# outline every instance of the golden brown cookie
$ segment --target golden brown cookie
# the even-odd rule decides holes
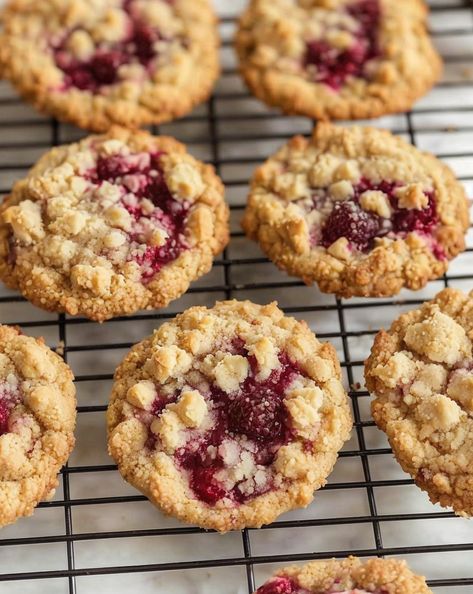
[[[365,372],[368,389],[373,393],[372,412],[377,425],[386,433],[395,455],[404,470],[412,476],[419,487],[427,492],[431,501],[453,509],[458,515],[473,516],[473,357],[472,352],[473,330],[473,292],[468,295],[453,289],[445,289],[436,298],[418,309],[402,315],[391,327],[388,332],[382,331],[377,335]]]
[[[67,460],[74,445],[74,430],[76,415],[76,403],[72,372],[62,359],[48,348],[41,339],[24,336],[16,328],[0,325],[0,528],[15,521],[20,517],[31,515],[39,502],[52,496],[58,483],[57,474]]]
[[[241,19],[236,41],[241,73],[252,92],[269,105],[278,107],[287,113],[304,115],[316,119],[366,119],[409,109],[417,99],[424,95],[440,77],[442,64],[426,30],[427,8],[423,0],[252,0]]]
[[[3,15],[3,31],[0,37],[0,71],[2,76],[12,82],[22,96],[39,110],[87,129],[104,131],[114,124],[137,127],[169,121],[190,112],[194,106],[208,98],[219,72],[217,21],[209,0],[63,0],[9,0]]]
[[[224,532],[245,527],[259,527],[273,521],[283,512],[308,505],[312,501],[314,491],[324,485],[335,463],[339,451],[352,429],[347,396],[341,384],[340,366],[334,349],[329,343],[320,343],[305,323],[284,316],[275,303],[261,307],[250,302],[227,301],[217,303],[214,308],[194,307],[161,326],[153,335],[135,346],[117,369],[108,412],[109,449],[123,477],[141,491],[164,512],[183,521]]]
[[[285,568],[277,572],[275,576],[269,580],[257,590],[255,594],[432,594],[423,577],[413,574],[405,562],[392,559],[371,559],[364,562],[357,558],[351,557],[340,561],[335,560],[311,562],[304,566],[294,566]]]
[[[403,287],[416,290],[422,288],[429,280],[438,278],[447,270],[449,261],[465,248],[464,236],[469,226],[469,205],[462,184],[456,180],[451,170],[432,155],[424,153],[387,131],[358,127],[344,128],[322,123],[315,128],[312,138],[295,137],[257,170],[253,177],[246,211],[242,224],[247,235],[258,242],[265,253],[280,268],[310,284],[316,281],[322,291],[344,297],[359,296],[389,296],[397,294]]]
[[[222,250],[228,241],[228,208],[225,203],[223,185],[211,166],[205,165],[188,154],[184,146],[172,138],[152,136],[148,133],[114,128],[104,135],[89,137],[77,143],[52,149],[42,157],[26,178],[15,185],[11,194],[0,208],[0,278],[10,287],[18,289],[34,304],[45,309],[83,315],[98,321],[148,308],[161,308],[184,293],[191,282],[210,270],[214,256]]]

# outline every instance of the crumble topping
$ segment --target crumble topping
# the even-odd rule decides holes
[[[17,329],[0,325],[0,527],[15,521],[18,517],[31,514],[35,506],[53,490],[57,483],[56,475],[67,458],[73,446],[73,432],[75,421],[75,393],[70,369],[38,339],[23,336]]]
[[[86,137],[79,142],[54,148],[43,156],[24,179],[17,182],[0,208],[0,277],[10,288],[17,288],[35,305],[51,311],[62,311],[72,315],[81,314],[98,321],[135,312],[141,309],[160,309],[185,292],[190,283],[210,270],[215,257],[229,240],[228,218],[229,211],[224,199],[224,187],[212,167],[197,160],[187,153],[184,145],[169,137],[155,137],[146,132],[113,127],[106,135]]]
[[[447,388],[447,395],[452,399],[471,416],[473,413],[473,369],[464,369],[460,368],[451,375]]]
[[[384,0],[335,0],[331,3],[301,0],[251,0],[248,7],[241,17],[236,37],[236,48],[239,56],[242,75],[253,94],[272,107],[280,107],[286,114],[307,116],[314,120],[356,120],[379,117],[386,114],[407,111],[441,76],[442,63],[429,35],[427,24],[428,11],[422,1],[400,0],[395,3]]]
[[[315,126],[311,140],[297,135],[255,171],[242,224],[247,236],[259,242],[262,249],[280,268],[310,284],[317,282],[321,290],[342,297],[374,297],[395,295],[404,287],[417,290],[446,271],[450,260],[464,249],[466,232],[469,226],[469,204],[464,188],[448,167],[428,153],[424,153],[387,131],[357,126],[342,127],[323,122]]]
[[[189,38],[186,34],[184,24],[178,15],[171,1],[165,0],[125,0],[114,3],[110,2],[94,8],[94,18],[80,19],[73,23],[63,22],[60,32],[50,32],[49,42],[56,66],[63,74],[62,90],[73,88],[97,94],[107,94],[109,87],[132,80],[137,85],[148,79],[159,82],[163,76],[166,82],[166,71],[176,62],[183,62],[185,58],[189,59]]]
[[[300,139],[296,138],[282,149],[258,171],[254,184],[254,193],[268,204],[266,210],[261,212],[262,222],[272,223],[280,215],[284,222],[278,231],[297,254],[303,255],[323,247],[332,255],[344,261],[361,257],[378,246],[401,239],[413,241],[414,236],[439,260],[445,260],[446,256],[436,237],[440,222],[433,180],[414,154],[404,153],[402,161],[397,153],[359,155],[356,159],[347,159],[342,147],[332,154],[311,144],[304,150]],[[423,180],[414,183],[412,179]]]
[[[407,567],[406,562],[393,559],[372,559],[364,561],[354,557],[350,557],[342,560],[315,561],[302,565],[296,565],[284,568],[279,571],[255,592],[255,594],[389,594],[404,594],[408,592],[414,594],[432,594],[427,586],[424,578],[416,575]]]
[[[426,190],[428,204],[425,209],[414,211],[400,208],[393,191],[397,183],[383,181],[375,183],[363,177],[358,184],[354,185],[345,179],[330,185],[328,191],[324,188],[313,188],[310,197],[292,202],[300,207],[302,215],[308,217],[308,240],[312,248],[320,245],[328,249],[341,238],[347,239],[351,248],[356,251],[366,252],[374,248],[380,239],[396,240],[398,238],[404,238],[411,232],[430,239],[439,222],[436,210],[435,198],[432,191]],[[318,212],[316,217],[311,216],[313,211]],[[436,253],[440,255],[441,250],[438,246]],[[428,242],[433,246],[435,240]]]
[[[315,481],[318,469],[314,462],[319,447],[325,452],[330,438],[324,434],[338,426],[343,438],[346,428],[340,426],[338,407],[346,406],[346,397],[335,366],[333,350],[327,345],[321,345],[304,325],[290,318],[284,318],[275,305],[257,306],[247,302],[221,302],[212,310],[195,307],[160,327],[151,338],[138,345],[140,362],[133,358],[135,369],[126,375],[126,381],[115,383],[121,398],[112,398],[108,417],[113,419],[109,443],[112,454],[121,461],[124,452],[138,447],[147,459],[159,458],[161,464],[164,456],[180,474],[187,497],[218,509],[246,504],[263,495],[288,488],[289,481]]]
[[[162,267],[176,259],[182,252],[191,246],[185,230],[191,206],[205,189],[200,174],[187,164],[193,175],[189,177],[186,197],[171,193],[167,182],[176,187],[176,167],[172,165],[172,158],[162,153],[131,153],[126,144],[108,140],[104,145],[90,146],[90,153],[83,151],[57,167],[45,171],[41,177],[31,179],[28,189],[38,201],[25,200],[5,210],[4,220],[11,225],[15,244],[20,247],[33,244],[45,263],[65,275],[70,274],[73,286],[86,289],[97,295],[106,294],[110,289],[113,276],[122,266],[140,273],[142,282],[149,282]],[[165,173],[163,163],[168,163],[172,166]]]
[[[376,421],[386,431],[397,457],[403,466],[429,494],[432,500],[446,506],[453,506],[457,513],[471,515],[473,509],[470,501],[469,490],[465,487],[471,479],[471,449],[473,441],[473,365],[472,346],[473,334],[471,296],[467,296],[458,291],[446,288],[431,302],[425,304],[419,309],[403,315],[392,327],[389,333],[380,332],[365,370],[368,386],[376,395],[372,410]]]
[[[330,4],[308,3],[301,0],[294,2],[280,0],[276,3],[264,0],[255,3],[253,23],[243,21],[245,28],[249,28],[249,34],[257,40],[253,47],[248,47],[248,58],[249,63],[260,68],[273,68],[278,71],[300,76],[308,81],[319,83],[336,92],[346,84],[353,84],[357,79],[372,80],[385,76],[386,64],[379,41],[381,8],[378,0],[352,0]]]
[[[213,505],[223,497],[242,503],[249,497],[260,495],[272,487],[275,480],[281,481],[269,467],[274,463],[277,470],[284,476],[294,477],[294,470],[288,467],[297,459],[298,453],[294,446],[287,445],[292,439],[292,434],[307,439],[315,439],[320,418],[318,413],[323,401],[323,392],[302,375],[297,366],[290,362],[284,352],[278,353],[278,363],[273,368],[257,362],[256,357],[250,355],[248,347],[242,336],[225,335],[224,340],[230,345],[220,344],[218,350],[192,358],[182,349],[174,345],[156,348],[146,364],[157,381],[166,383],[154,386],[154,396],[152,404],[145,397],[145,404],[155,413],[150,425],[151,434],[156,438],[155,447],[173,456],[177,464],[188,472],[190,486],[199,499]],[[149,380],[132,385],[127,394],[127,399],[130,404],[136,399],[136,394],[151,391]],[[230,343],[241,343],[236,353]],[[284,444],[289,451],[281,451]],[[272,343],[270,351],[276,350]],[[160,394],[164,387],[165,396]]]
[[[219,74],[219,39],[216,16],[210,0],[76,0],[65,2],[54,0],[8,0],[3,11],[0,57],[2,74],[39,110],[85,129],[104,133],[116,124],[132,129],[173,120],[187,114],[198,104],[207,99]]]
[[[404,594],[408,592],[414,594],[432,594],[423,577],[412,573],[405,561],[393,559],[371,559],[362,561],[354,556],[339,560],[333,559],[326,561],[312,561],[303,565],[295,565],[281,569],[258,589],[254,594],[389,594]]]
[[[467,357],[471,357],[472,349],[472,345],[466,334],[464,328],[453,319],[434,306],[431,310],[431,315],[422,321],[412,325],[407,330],[404,339],[406,343],[413,351],[425,356],[432,361],[452,365]]]
[[[336,590],[332,588],[321,590],[318,587],[316,591],[312,589],[308,590],[299,586],[295,579],[279,576],[270,579],[257,590],[255,594],[309,594],[312,592],[318,594],[382,594],[382,591],[377,589],[368,591],[368,590],[357,588],[340,590],[337,586]]]
[[[356,0],[337,6],[317,6],[308,11],[306,27],[302,32],[306,47],[303,62],[308,78],[313,81],[322,83],[335,90],[343,86],[348,78],[371,79],[376,72],[381,53],[378,41],[381,10],[379,0]],[[372,66],[374,60],[378,60],[378,64]]]

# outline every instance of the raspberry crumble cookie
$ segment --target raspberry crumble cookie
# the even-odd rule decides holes
[[[253,93],[269,105],[279,107],[287,113],[304,115],[316,119],[358,119],[378,117],[384,114],[408,110],[418,98],[425,94],[440,77],[442,64],[426,30],[427,8],[423,0],[253,0],[241,19],[236,41],[242,75]]]
[[[295,137],[255,172],[242,226],[249,237],[258,241],[263,250],[276,265],[290,274],[301,277],[306,284],[317,282],[322,291],[344,297],[359,296],[392,296],[403,288],[420,289],[430,280],[440,277],[447,269],[449,261],[465,248],[464,237],[469,225],[469,206],[463,186],[457,181],[449,168],[430,154],[424,153],[387,131],[360,127],[344,128],[322,123],[315,128],[312,138]]]
[[[152,136],[146,132],[133,132],[114,127],[105,136],[89,137],[75,144],[55,148],[42,157],[26,178],[15,185],[11,194],[0,208],[0,276],[9,287],[19,289],[32,303],[47,310],[81,314],[98,321],[139,310],[163,307],[186,291],[191,282],[210,270],[214,258],[228,242],[228,209],[224,201],[222,184],[211,166],[205,165],[186,153],[185,147],[172,138]]]
[[[184,115],[209,96],[219,72],[218,46],[219,42],[215,15],[208,0],[40,0],[10,0],[3,14],[4,31],[0,36],[0,71],[37,109],[87,129],[104,132],[113,124],[137,126],[162,123]]]
[[[458,515],[473,516],[473,357],[472,352],[473,330],[473,292],[468,295],[452,289],[445,289],[432,301],[415,310],[403,315],[393,324],[388,332],[382,331],[377,335],[370,358],[366,361],[366,380],[368,388],[375,396],[372,406],[373,416],[379,428],[386,432],[395,455],[404,470],[412,476],[419,487],[427,492],[431,501],[453,509]]]
[[[31,515],[39,502],[52,496],[58,483],[57,475],[74,447],[74,431],[76,415],[76,403],[72,372],[62,359],[48,348],[41,339],[24,336],[16,328],[0,325],[0,528],[15,521],[20,517]]]
[[[275,576],[269,580],[257,590],[255,594],[433,594],[427,586],[424,578],[412,573],[405,561],[377,559],[371,559],[363,562],[357,558],[351,557],[340,561],[335,560],[310,562],[304,566],[294,566],[285,568],[277,572]]]
[[[261,306],[248,302],[228,301],[217,303],[213,309],[194,307],[161,326],[153,335],[134,347],[118,368],[108,411],[109,449],[124,478],[140,490],[164,512],[186,522],[222,532],[268,524],[284,512],[310,504],[315,490],[323,486],[351,429],[348,399],[340,380],[340,369],[334,348],[329,343],[320,343],[305,323],[284,316],[275,304]]]

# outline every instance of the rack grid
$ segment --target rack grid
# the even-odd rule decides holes
[[[45,313],[31,306],[15,293],[0,288],[0,322],[18,325],[31,334],[44,336],[49,345],[58,348],[75,372],[79,398],[77,447],[63,471],[55,499],[41,504],[35,515],[3,530],[0,537],[0,593],[87,594],[93,592],[139,592],[247,594],[253,592],[275,567],[294,562],[349,555],[405,557],[417,571],[427,574],[435,594],[465,594],[473,591],[473,525],[430,503],[392,459],[391,450],[369,416],[369,399],[362,380],[362,365],[377,329],[388,326],[399,313],[419,304],[447,285],[473,290],[473,229],[469,230],[467,251],[452,263],[449,273],[416,294],[406,291],[393,300],[335,299],[277,271],[239,229],[248,179],[254,167],[294,133],[310,133],[311,122],[270,111],[248,95],[238,76],[230,43],[236,15],[243,7],[244,1],[216,0],[221,16],[223,75],[212,98],[189,117],[154,131],[173,135],[187,143],[194,154],[214,164],[225,183],[232,216],[232,241],[207,277],[196,283],[185,296],[161,312],[146,312],[97,325],[85,319]],[[106,454],[104,413],[114,367],[131,345],[152,331],[161,322],[192,304],[210,305],[222,298],[250,298],[262,303],[276,299],[287,313],[306,320],[322,339],[333,341],[339,354],[354,413],[354,431],[328,483],[308,509],[293,512],[262,529],[221,536],[162,517],[141,495],[122,482]],[[431,31],[445,59],[445,79],[409,113],[383,118],[378,123],[448,161],[473,196],[473,2],[468,0],[431,1]],[[0,85],[0,192],[6,194],[15,179],[21,178],[39,155],[52,146],[81,137],[80,131],[34,113],[5,85]]]

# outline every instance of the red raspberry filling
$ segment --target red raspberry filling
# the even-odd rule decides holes
[[[97,50],[89,60],[80,60],[74,57],[67,48],[68,37],[78,29],[72,30],[59,46],[54,49],[55,64],[65,73],[65,89],[73,87],[97,94],[102,88],[118,82],[118,68],[124,64],[137,63],[148,69],[157,55],[155,44],[164,38],[157,29],[142,21],[133,9],[133,0],[125,0],[123,10],[129,16],[128,33],[123,41],[116,43],[104,43],[96,48]]]
[[[294,580],[284,577],[277,577],[270,580],[262,586],[257,590],[256,594],[293,594],[301,592],[302,594],[302,591]]]
[[[362,179],[354,188],[354,196],[350,200],[335,203],[331,212],[319,231],[315,231],[313,235],[315,244],[319,244],[326,248],[333,244],[338,238],[345,237],[350,243],[351,247],[360,251],[366,252],[372,249],[376,238],[385,237],[391,238],[404,237],[409,233],[415,232],[430,239],[429,243],[435,256],[439,259],[445,259],[445,254],[442,248],[436,241],[433,234],[439,223],[434,192],[427,192],[429,203],[425,209],[404,209],[399,207],[399,201],[394,192],[401,184],[385,181],[375,184],[366,179]],[[360,196],[368,190],[380,191],[387,195],[393,212],[390,219],[385,219],[372,212],[364,211],[360,205]],[[315,196],[314,201],[315,208],[322,209],[330,198],[326,196]]]
[[[364,211],[356,201],[348,201],[346,202],[337,202],[334,207],[322,231],[322,245],[327,248],[339,238],[344,237],[354,246],[361,251],[366,251],[372,247],[374,238],[377,237],[380,231],[381,223],[380,217],[371,213]]]
[[[257,590],[256,594],[308,594],[306,590],[302,589],[294,580],[284,577],[277,577],[271,579]],[[384,590],[380,591],[376,590],[376,592],[369,592],[363,589],[356,589],[344,590],[329,590],[325,591],[325,594],[388,594]],[[334,582],[339,584],[339,579]]]
[[[270,481],[260,488],[256,487],[250,495],[242,491],[239,482],[228,491],[215,475],[226,468],[219,446],[228,441],[244,441],[246,449],[252,453],[256,465],[267,467],[272,464],[280,447],[291,440],[293,433],[288,423],[284,400],[286,390],[296,377],[301,375],[300,370],[285,355],[281,355],[279,368],[274,370],[266,380],[258,380],[256,376],[258,371],[255,357],[249,356],[250,373],[237,392],[230,394],[224,392],[214,384],[210,386],[207,400],[215,419],[213,428],[190,440],[182,448],[178,449],[175,455],[176,462],[189,473],[189,484],[197,498],[211,506],[225,497],[239,504],[273,489]],[[161,398],[155,409],[158,413],[162,411]],[[174,398],[168,399],[167,403],[177,400],[177,394]]]
[[[358,22],[358,29],[355,35],[356,41],[352,46],[344,50],[337,49],[324,40],[314,40],[307,43],[304,64],[306,68],[312,66],[316,68],[315,77],[316,82],[324,83],[335,90],[339,90],[343,85],[348,77],[366,78],[365,64],[379,56],[378,34],[380,18],[380,11],[379,0],[362,0],[346,6],[345,11]]]
[[[151,280],[165,265],[173,261],[185,250],[189,247],[185,237],[185,227],[190,204],[186,202],[181,202],[174,199],[166,183],[160,162],[163,152],[140,155],[99,157],[95,169],[88,173],[88,179],[98,186],[105,181],[123,187],[123,195],[119,204],[131,214],[137,226],[129,234],[129,242],[138,246],[146,243],[146,238],[142,237],[139,229],[140,221],[149,220],[155,223],[156,228],[163,229],[167,234],[167,238],[163,246],[147,246],[144,252],[137,251],[130,257],[142,267],[142,280],[146,282]],[[150,215],[144,212],[139,202],[145,198],[149,199],[156,208]]]
[[[8,432],[8,428],[9,410],[7,407],[6,403],[1,400],[0,398],[0,435],[2,435]]]
[[[0,382],[0,436],[9,432],[9,420],[12,410],[21,400],[21,396],[18,390],[13,388],[8,382]]]

